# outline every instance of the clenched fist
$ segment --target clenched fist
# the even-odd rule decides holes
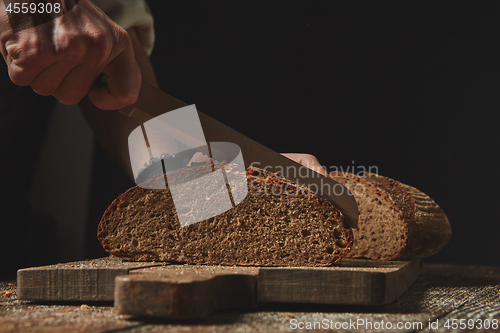
[[[48,96],[53,94],[62,104],[77,104],[84,96],[88,95],[93,104],[100,109],[118,109],[134,103],[138,98],[141,82],[141,73],[136,61],[131,41],[127,32],[110,19],[89,0],[80,0],[78,4],[66,13],[46,23],[16,32],[12,31],[3,1],[0,4],[0,49],[8,68],[10,78],[16,85],[25,86],[29,85],[38,94]],[[98,85],[94,84],[101,72],[107,75],[107,85]]]

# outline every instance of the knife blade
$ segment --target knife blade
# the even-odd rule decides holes
[[[308,188],[329,202],[335,207],[341,211],[350,227],[357,228],[359,213],[358,207],[354,198],[350,191],[343,185],[310,169],[304,170],[304,166],[274,151],[207,115],[198,111],[200,122],[207,142],[225,141],[235,143],[240,147],[246,167],[253,166],[275,173],[279,176],[289,179]],[[136,103],[119,110],[124,116],[133,117],[141,121],[145,122],[167,112],[187,106],[185,103],[167,94],[143,81],[140,93]],[[288,176],[289,171],[293,171],[293,177]]]

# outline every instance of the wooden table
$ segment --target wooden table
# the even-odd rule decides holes
[[[293,304],[265,304],[253,312],[235,311],[220,311],[205,319],[184,321],[175,321],[145,320],[117,314],[112,304],[39,304],[16,300],[16,286],[14,282],[4,281],[0,283],[0,332],[198,332],[269,332],[308,331],[316,325],[317,331],[364,332],[456,332],[469,331],[469,324],[475,332],[500,332],[500,293],[500,267],[461,266],[436,264],[424,264],[424,271],[414,284],[396,302],[380,307],[354,306],[336,306]]]

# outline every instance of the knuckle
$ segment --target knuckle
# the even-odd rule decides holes
[[[13,44],[6,46],[7,55],[12,59],[9,65],[9,75],[11,79],[15,84],[23,86],[29,85],[50,61],[53,55],[50,51],[46,50],[37,42],[36,37],[32,39],[23,39]]]
[[[14,59],[14,60],[23,58],[23,57],[29,50],[33,48],[33,42],[34,38],[30,38],[21,33],[17,38],[10,40],[5,43],[5,48],[10,57]]]
[[[87,47],[84,40],[79,36],[66,36],[68,37],[58,41],[57,48],[57,53],[64,56],[68,57],[77,58],[82,55],[85,51]]]
[[[84,96],[84,93],[83,95],[75,93],[74,92],[70,94],[66,93],[57,93],[57,91],[54,95],[62,104],[69,105],[74,105],[79,103]]]
[[[19,86],[27,86],[31,83],[32,79],[33,76],[26,70],[24,68],[14,69],[13,70],[12,67],[9,70],[9,75],[13,83]]]
[[[138,94],[136,94],[130,91],[124,91],[120,93],[113,96],[115,100],[115,103],[124,106],[133,104],[137,101],[138,97]]]
[[[77,100],[74,98],[63,96],[65,97],[57,97],[56,95],[56,97],[59,101],[61,103],[65,105],[74,105],[78,104],[79,100]]]
[[[94,52],[94,44],[93,37],[87,34],[82,34],[75,32],[69,32],[57,40],[56,49],[57,54],[61,56],[70,56],[74,58],[74,59],[78,59]]]
[[[38,94],[44,96],[50,96],[54,94],[55,90],[55,89],[46,85],[39,85],[31,84],[32,89]]]
[[[61,56],[65,56],[72,57],[74,61],[80,61],[83,57],[86,62],[96,63],[101,63],[110,55],[113,43],[109,32],[96,26],[91,26],[86,28],[86,33],[70,33],[68,32],[58,39],[56,47],[56,52]]]
[[[94,46],[99,47],[107,47],[109,40],[105,31],[101,29],[94,29],[94,30],[90,32],[88,37]]]
[[[19,67],[25,68],[34,63],[32,61],[37,61],[37,57],[39,53],[36,49],[21,45],[18,45],[7,48],[7,53],[11,59],[14,64]]]
[[[111,44],[112,44],[110,40],[104,31],[100,30],[96,30],[87,36],[87,41],[89,49],[88,55],[89,59],[88,60],[92,62],[98,63],[102,63],[106,59],[107,59],[111,51]]]
[[[132,93],[128,93],[123,95],[118,98],[119,102],[125,105],[128,105],[133,104],[137,101],[138,97],[138,95]]]
[[[8,54],[10,58],[14,61],[18,61],[23,58],[24,50],[23,46],[18,44],[14,44],[16,45],[7,45],[5,46],[7,54]]]
[[[119,30],[123,33],[118,33],[117,38],[117,43],[123,47],[123,48],[127,48],[132,47],[132,41],[129,35],[126,31],[122,29],[123,30]]]

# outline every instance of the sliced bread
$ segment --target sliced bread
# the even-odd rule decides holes
[[[429,196],[415,188],[386,177],[371,173],[361,175],[339,172],[330,173],[331,178],[345,185],[353,194],[357,202],[360,213],[358,224],[358,229],[353,229],[354,243],[348,257],[362,257],[381,260],[396,259],[400,260],[426,257],[436,253],[447,244],[451,236],[451,229],[448,219],[443,211]]]
[[[234,208],[204,221],[181,227],[176,213],[171,195],[168,190],[152,190],[136,186],[118,197],[105,212],[98,228],[98,238],[106,251],[120,258],[137,261],[170,261],[194,264],[230,265],[287,266],[325,266],[334,263],[347,255],[353,242],[352,232],[345,221],[343,215],[329,203],[308,190],[274,174],[255,168],[248,168],[246,172],[249,192],[245,199]],[[164,181],[162,175],[149,181]],[[196,169],[203,166],[195,166],[192,173],[196,175]]]

